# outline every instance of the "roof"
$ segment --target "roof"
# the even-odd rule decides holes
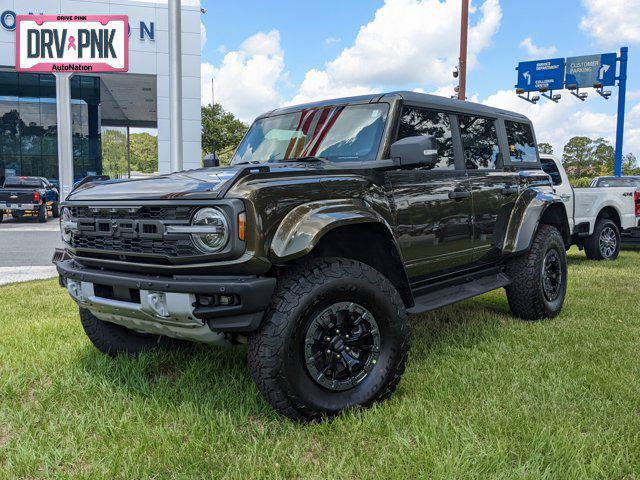
[[[403,100],[409,103],[430,108],[434,108],[463,113],[484,115],[487,116],[503,116],[529,122],[527,117],[518,113],[497,108],[473,102],[459,100],[441,96],[408,91],[394,91],[392,92],[371,94],[358,96],[329,99],[321,101],[283,107],[265,113],[259,117],[262,117],[298,111],[305,109],[318,108],[331,105],[340,104],[361,104],[394,99]]]

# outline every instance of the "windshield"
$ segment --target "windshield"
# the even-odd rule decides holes
[[[321,157],[333,162],[369,161],[375,159],[388,113],[388,104],[365,104],[367,105],[333,106],[315,108],[259,119],[254,123],[237,149],[231,164],[274,162],[290,160],[305,157]]]
[[[602,178],[597,181],[597,187],[640,187],[640,177],[615,177],[611,178]]]
[[[16,177],[10,177],[6,179],[4,184],[4,188],[38,188],[42,187],[42,181],[39,179],[23,177],[24,178]]]

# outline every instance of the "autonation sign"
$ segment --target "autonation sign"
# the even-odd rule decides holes
[[[17,15],[16,20],[16,70],[21,71],[58,72],[72,71],[93,72],[124,72],[128,70],[128,17],[124,15]]]
[[[0,13],[0,26],[6,30],[13,31],[16,29],[16,23],[17,13],[11,10],[6,10]],[[150,22],[140,21],[138,26],[139,28],[139,40],[143,42],[146,38],[151,41],[155,41],[155,26],[154,22]],[[29,15],[33,15],[34,12],[29,12]],[[44,15],[43,11],[38,13]],[[129,25],[129,35],[131,29]]]

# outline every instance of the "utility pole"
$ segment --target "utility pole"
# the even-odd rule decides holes
[[[169,105],[170,103],[170,171],[174,172],[183,170],[183,152],[182,111],[182,61],[181,38],[181,0],[168,0],[169,50],[170,94]]]
[[[467,47],[469,0],[462,0],[461,28],[460,43],[459,66],[459,81],[458,100],[466,100],[466,81],[467,59]]]

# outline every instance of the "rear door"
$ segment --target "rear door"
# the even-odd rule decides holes
[[[471,263],[473,259],[473,235],[470,185],[466,176],[458,143],[453,141],[455,125],[455,118],[446,112],[408,105],[404,105],[401,116],[397,139],[421,135],[433,135],[437,142],[439,162],[431,168],[422,167],[413,169],[393,170],[386,175],[392,189],[396,212],[396,230],[409,278],[415,283],[433,276],[457,270]]]
[[[505,141],[502,121],[496,118],[459,114],[458,119],[460,130],[460,137],[467,172],[473,195],[473,233],[475,242],[474,263],[484,264],[496,262],[500,257],[502,246],[509,219],[519,193],[519,180],[517,171],[505,170]]]

